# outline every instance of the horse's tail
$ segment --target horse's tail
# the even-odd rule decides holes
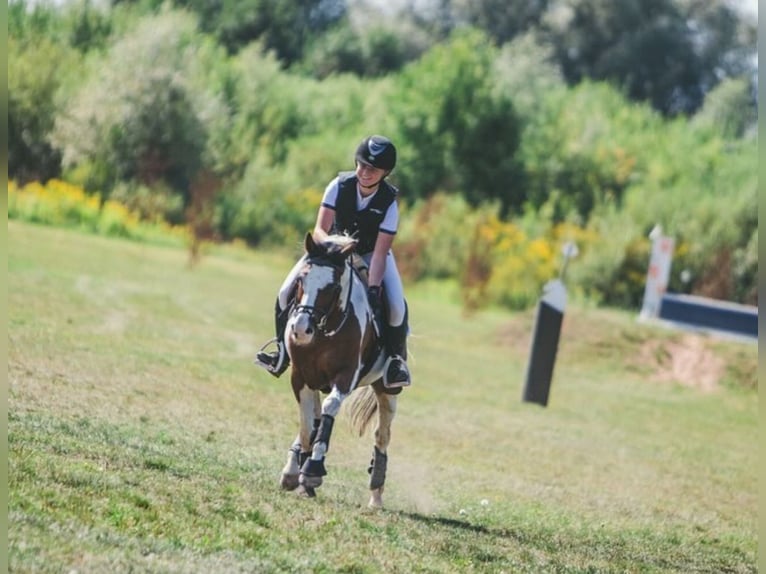
[[[376,394],[371,385],[367,385],[358,389],[348,397],[344,403],[344,406],[347,410],[351,427],[360,437],[364,435],[370,423],[378,408],[378,403]]]

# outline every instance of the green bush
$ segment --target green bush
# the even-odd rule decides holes
[[[474,228],[478,216],[462,196],[437,193],[428,199],[415,202],[411,208],[400,205],[400,226],[395,245],[398,263],[407,279],[414,280],[429,278],[458,278],[467,262]]]
[[[130,211],[136,213],[142,220],[159,223],[166,222],[177,224],[182,224],[184,220],[183,203],[183,198],[167,186],[160,183],[151,187],[137,183],[119,182],[109,195],[110,199],[124,206]]]
[[[402,211],[402,221],[394,249],[401,272],[409,281],[429,278],[458,279],[464,304],[468,309],[492,305],[523,309],[533,305],[539,297],[542,286],[556,275],[561,262],[561,249],[566,241],[575,241],[581,253],[587,253],[598,238],[591,232],[569,223],[555,223],[551,220],[528,231],[530,227],[525,221],[511,221],[500,219],[499,205],[486,204],[479,208],[472,208],[462,197],[439,193]]]
[[[81,230],[106,236],[122,237],[162,244],[183,245],[187,240],[188,233],[184,227],[170,226],[163,222],[152,222],[142,221],[138,214],[114,200],[101,201],[99,195],[89,195],[80,187],[58,180],[50,180],[44,185],[35,181],[20,187],[11,179],[8,184],[8,218],[48,225],[77,228]]]
[[[301,188],[294,175],[282,169],[276,168],[256,160],[250,164],[243,178],[237,185],[221,194],[218,203],[218,216],[219,226],[225,238],[241,238],[253,245],[261,244],[274,245],[292,245],[301,240],[306,231],[313,229],[322,193],[318,188]]]

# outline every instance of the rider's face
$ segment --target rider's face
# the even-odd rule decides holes
[[[356,174],[360,184],[364,187],[372,187],[379,183],[386,174],[385,170],[368,165],[357,161],[356,164]]]

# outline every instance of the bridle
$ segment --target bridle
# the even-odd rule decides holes
[[[305,313],[311,322],[322,335],[326,337],[332,337],[338,333],[344,326],[350,313],[350,305],[353,282],[353,270],[349,259],[344,259],[344,270],[340,280],[342,282],[343,276],[348,270],[349,276],[349,285],[345,304],[342,308],[343,313],[340,323],[332,330],[327,330],[327,317],[331,314],[337,303],[342,289],[342,283],[334,283],[335,292],[329,305],[325,308],[321,309],[314,305],[308,305],[296,304],[292,311],[292,314]],[[306,264],[311,267],[315,266],[337,268],[337,265],[329,261],[325,258],[308,258]]]

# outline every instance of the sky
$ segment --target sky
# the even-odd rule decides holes
[[[734,6],[738,8],[744,13],[750,16],[757,18],[758,14],[758,4],[759,0],[731,0],[731,2]]]

